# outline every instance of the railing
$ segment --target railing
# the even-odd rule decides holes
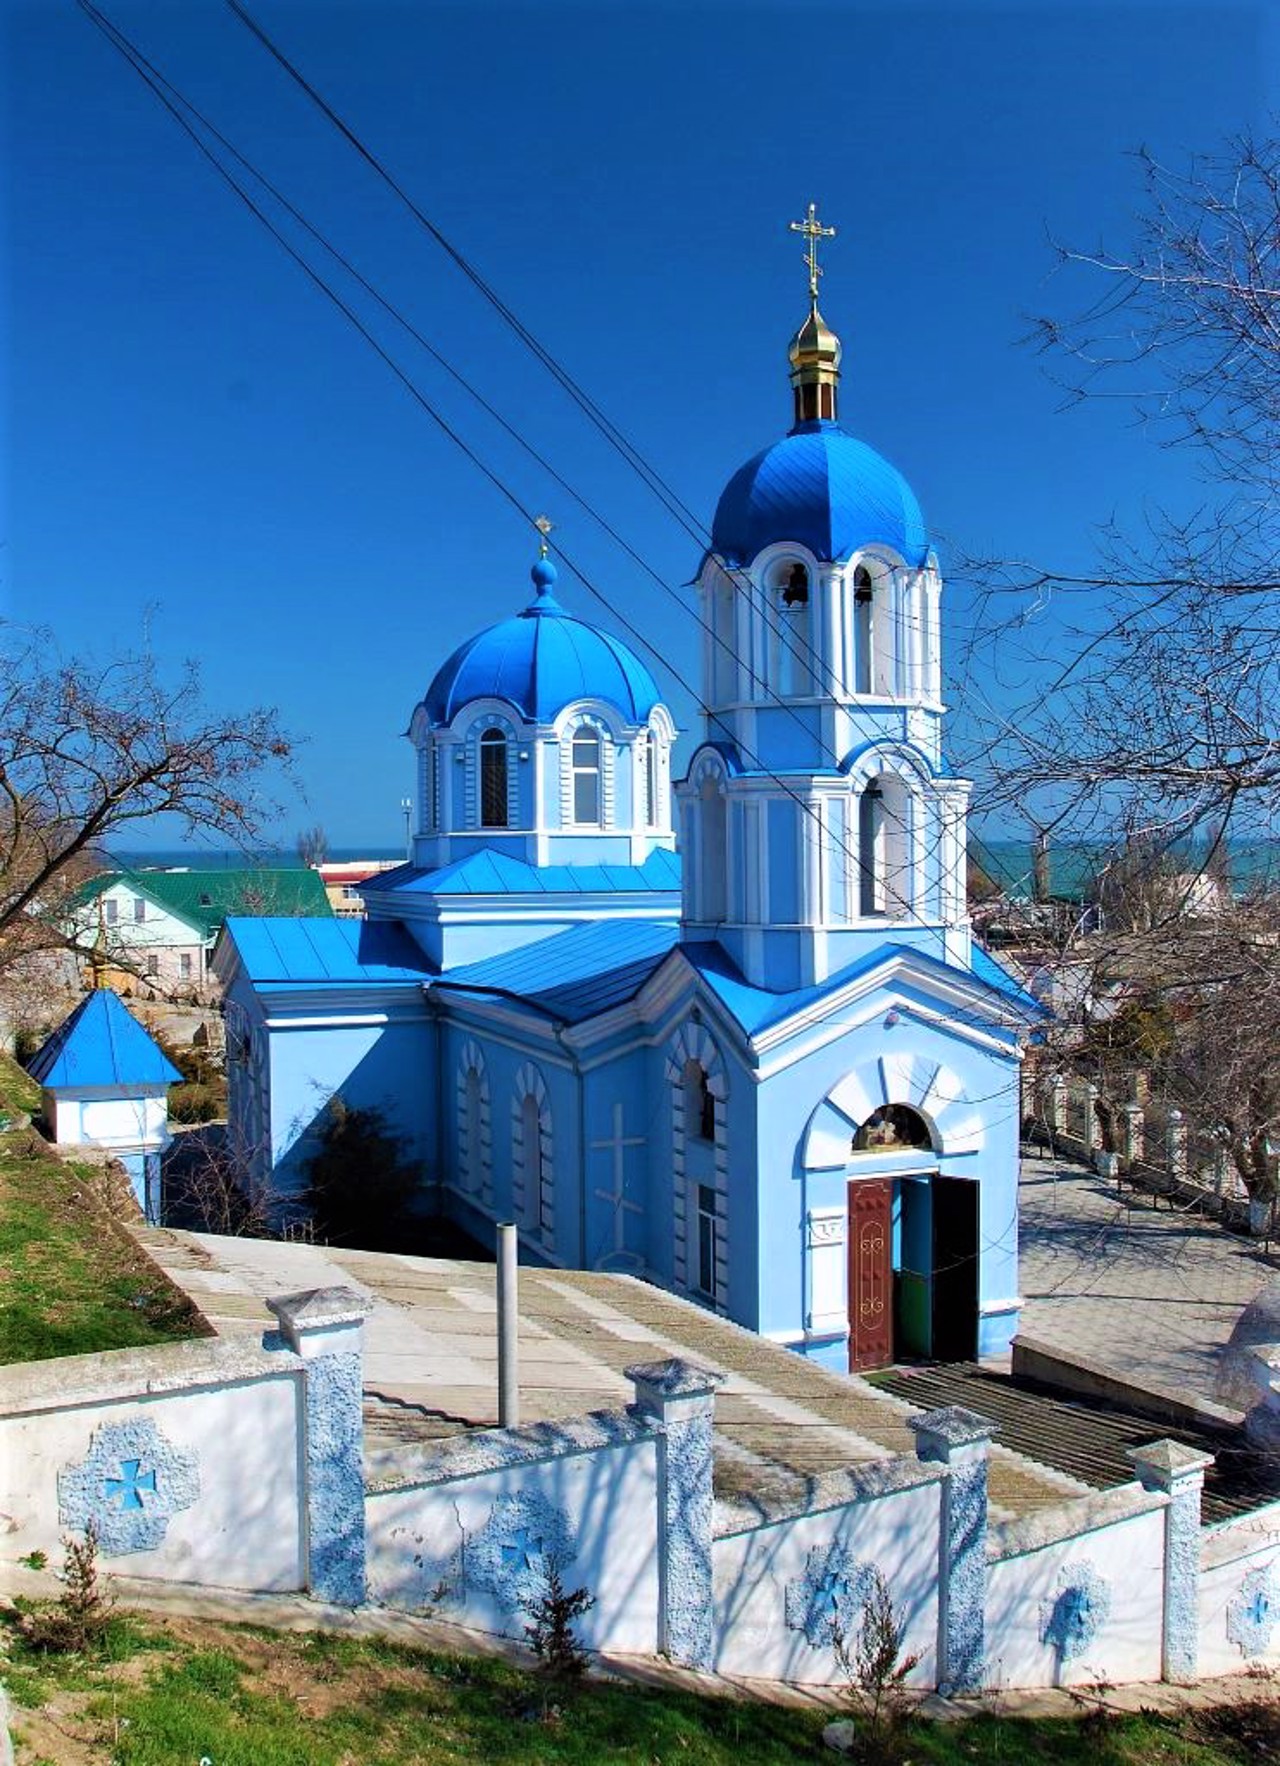
[[[1277,1233],[1277,1200],[1253,1201],[1221,1133],[1186,1119],[1180,1110],[1147,1098],[1145,1082],[1132,1086],[1138,1095],[1127,1099],[1104,1094],[1097,1085],[1077,1076],[1051,1072],[1028,1076],[1024,1113],[1029,1138],[1092,1164],[1105,1177],[1126,1181],[1177,1206],[1195,1208],[1237,1230],[1268,1239]],[[1279,1154],[1271,1174],[1273,1192],[1280,1172]]]

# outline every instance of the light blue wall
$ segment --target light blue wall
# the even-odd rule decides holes
[[[766,1332],[793,1332],[804,1317],[805,1216],[810,1209],[846,1206],[846,1172],[804,1172],[800,1155],[810,1117],[843,1076],[904,1048],[927,1063],[942,1063],[954,1073],[986,1125],[982,1151],[941,1156],[939,1174],[973,1179],[979,1183],[979,1303],[1016,1296],[1016,1221],[1018,1164],[1017,1065],[1015,1055],[997,1056],[952,1033],[901,1012],[903,992],[884,990],[868,1021],[763,1081],[754,1093],[760,1179],[759,1242],[765,1249],[756,1270],[755,1317],[743,1320]],[[984,1351],[1017,1328],[1014,1315],[992,1325]],[[883,1019],[894,1005],[901,1011],[898,1024],[886,1031]]]
[[[270,1033],[271,1085],[271,1147],[281,1189],[293,1189],[305,1181],[305,1166],[315,1147],[315,1133],[329,1098],[338,1093],[353,1108],[376,1108],[382,1112],[390,1129],[404,1139],[411,1156],[422,1161],[428,1181],[433,1177],[434,1121],[437,1106],[435,1029],[418,1006],[412,1015],[377,1025],[328,1024],[322,1027],[272,1029]]]

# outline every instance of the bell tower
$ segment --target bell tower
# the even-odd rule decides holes
[[[739,468],[721,496],[698,584],[703,612],[705,737],[679,790],[686,938],[718,940],[752,984],[779,992],[810,986],[888,942],[910,945],[967,965],[969,940],[965,903],[965,816],[969,785],[947,772],[941,748],[940,578],[916,499],[897,469],[836,422],[842,344],[818,311],[819,241],[835,237],[810,204],[806,219],[790,225],[805,237],[810,309],[788,350],[794,422],[787,435]]]

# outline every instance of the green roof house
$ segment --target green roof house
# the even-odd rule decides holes
[[[208,870],[121,869],[92,878],[79,893],[71,920],[83,946],[91,945],[101,932],[108,956],[117,962],[117,984],[156,982],[157,988],[203,990],[209,973],[207,961],[224,920],[230,915],[332,918],[332,910],[319,875],[312,869],[245,868]]]

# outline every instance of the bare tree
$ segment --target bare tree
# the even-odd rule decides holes
[[[994,762],[987,806],[1018,809],[1059,835],[1117,821],[1127,809],[1132,830],[1161,835],[1223,820],[1269,828],[1280,805],[1280,619],[1276,595],[1280,538],[1280,140],[1243,138],[1177,172],[1140,153],[1146,198],[1130,250],[1059,248],[1060,286],[1087,290],[1072,314],[1038,319],[1033,337],[1070,403],[1086,398],[1115,398],[1148,424],[1156,441],[1195,453],[1205,488],[1198,508],[1148,517],[1138,534],[1112,527],[1102,534],[1096,570],[1070,576],[1033,563],[970,561],[988,608],[974,641],[1022,672],[1028,691],[1014,712],[1004,702],[981,734]],[[1049,607],[1056,613],[1051,640],[1058,662],[1049,672],[1034,646]]]
[[[305,867],[316,868],[325,862],[329,848],[328,836],[323,826],[319,823],[300,831],[296,841],[296,848],[300,861]]]
[[[107,839],[163,813],[177,816],[187,833],[212,832],[243,846],[257,836],[271,807],[260,794],[269,770],[287,765],[291,749],[273,710],[262,708],[226,715],[204,705],[194,664],[168,682],[148,653],[126,655],[106,664],[58,657],[47,634],[0,625],[0,969],[35,951],[81,946],[93,940],[68,929],[67,907]]]

